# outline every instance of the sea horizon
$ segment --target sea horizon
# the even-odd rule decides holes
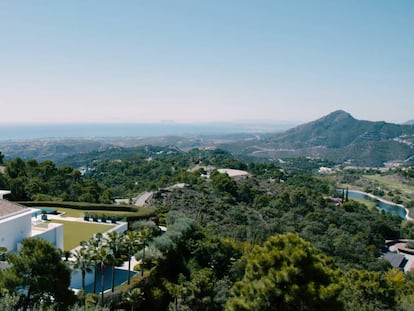
[[[4,124],[0,125],[0,141],[44,139],[75,138],[125,137],[149,137],[173,135],[183,136],[194,135],[211,135],[241,133],[267,133],[284,131],[298,124],[296,123],[287,121],[249,122],[221,122],[199,123],[180,123],[170,122],[148,123],[78,123],[56,124]]]

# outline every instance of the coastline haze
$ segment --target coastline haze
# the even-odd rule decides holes
[[[221,135],[239,133],[267,133],[278,132],[286,130],[298,124],[292,122],[256,123],[258,122],[233,123],[225,123],[221,122],[209,123],[164,123],[145,123],[140,124],[120,123],[105,124],[101,123],[45,124],[32,124],[28,125],[20,124],[8,125],[0,124],[0,141],[43,139],[68,138],[88,138],[121,137],[137,137],[176,136]]]

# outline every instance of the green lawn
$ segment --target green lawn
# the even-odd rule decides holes
[[[363,177],[370,182],[380,186],[385,193],[384,198],[391,201],[393,200],[393,196],[397,196],[402,200],[403,204],[407,204],[409,202],[414,200],[414,186],[410,185],[405,182],[399,177],[395,175],[367,175]],[[392,196],[388,195],[391,190],[395,194]]]
[[[48,204],[47,209],[54,209],[62,213],[61,220],[51,220],[51,222],[64,224],[64,250],[70,250],[80,245],[81,241],[87,240],[92,237],[95,233],[108,231],[114,226],[91,222],[77,222],[65,221],[65,217],[71,217],[82,218],[87,213],[101,215],[122,217],[121,218],[132,216],[139,216],[150,215],[154,212],[154,208],[140,208],[135,212],[116,211],[98,210],[85,210],[68,208],[58,207],[54,207]],[[35,208],[41,209],[42,205]]]
[[[54,219],[50,221],[54,223],[59,223],[64,225],[64,250],[70,250],[80,245],[81,241],[87,240],[95,234],[99,232],[103,233],[111,229],[114,226],[112,225],[99,224],[87,222],[84,223],[80,222],[75,222],[60,220],[56,220]]]
[[[340,187],[343,188],[347,188],[355,190],[365,191],[366,188],[374,189],[379,187],[384,191],[384,195],[382,198],[387,200],[392,201],[394,196],[398,196],[402,200],[403,204],[407,204],[407,202],[414,200],[414,186],[406,183],[400,176],[394,175],[383,175],[377,174],[375,175],[363,175],[361,179],[354,183],[348,184],[341,184]],[[390,191],[394,194],[389,196]]]
[[[414,193],[414,187],[409,185],[405,184],[397,179],[391,177],[387,175],[383,176],[378,174],[376,175],[365,175],[363,176],[369,180],[378,182],[381,185],[391,190],[398,190],[402,192],[404,192],[410,195]]]

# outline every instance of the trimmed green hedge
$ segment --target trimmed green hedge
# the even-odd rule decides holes
[[[36,201],[17,201],[16,203],[29,207],[56,207],[69,208],[83,210],[89,210],[114,211],[133,212],[137,212],[138,208],[125,205],[103,204],[99,204],[79,202],[66,202]]]
[[[156,210],[154,209],[134,207],[125,205],[103,204],[98,204],[78,202],[62,202],[40,201],[19,201],[15,203],[17,203],[29,207],[38,207],[63,208],[68,208],[72,209],[83,210],[91,216],[94,214],[101,218],[103,216],[110,220],[114,217],[119,217],[116,219],[125,219],[129,224],[135,222],[133,221],[150,219],[156,216]],[[111,215],[105,215],[105,211],[133,213],[130,215],[121,213],[117,216]],[[91,213],[90,211],[100,211],[96,213]],[[89,220],[93,223],[92,219]]]

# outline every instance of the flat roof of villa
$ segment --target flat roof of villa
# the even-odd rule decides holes
[[[23,206],[16,203],[1,199],[0,202],[0,219],[4,218],[21,213],[27,211],[27,208]]]
[[[32,225],[32,236],[35,236],[47,231],[49,231],[55,228],[64,226],[63,225],[63,224],[58,223],[54,223],[40,222],[40,223]]]

